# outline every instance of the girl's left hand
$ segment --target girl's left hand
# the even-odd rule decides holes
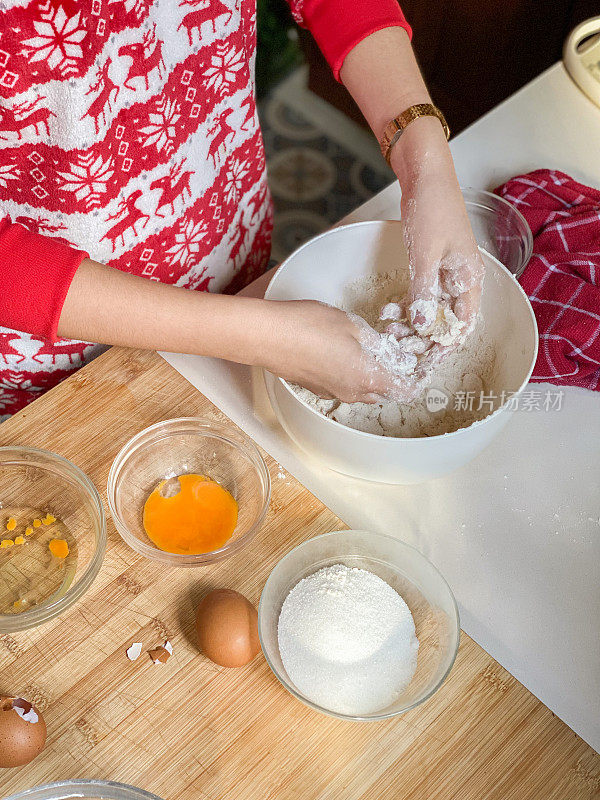
[[[440,299],[445,296],[459,321],[463,324],[457,344],[473,330],[479,309],[484,270],[483,262],[471,228],[447,143],[439,121],[433,118],[421,118],[409,126],[392,152],[392,163],[402,187],[401,212],[411,274],[411,303],[408,310],[410,320],[418,332],[425,332],[435,321]]]

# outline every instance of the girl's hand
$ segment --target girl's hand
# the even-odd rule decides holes
[[[412,400],[423,390],[422,375],[411,373],[414,363],[398,348],[392,348],[385,360],[385,367],[375,357],[385,339],[362,319],[316,301],[266,302],[263,331],[266,335],[266,343],[260,365],[277,375],[311,390],[321,397],[336,398],[344,402],[378,402],[385,398],[405,402]]]
[[[473,235],[445,136],[438,120],[431,118],[422,118],[412,123],[406,130],[392,152],[392,163],[402,187],[401,210],[411,273],[411,303],[408,314],[417,332],[424,333],[435,321],[440,299],[445,296],[452,310],[462,324],[456,345],[473,330],[479,308],[484,270],[483,262]]]

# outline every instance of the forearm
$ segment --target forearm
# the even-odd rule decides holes
[[[59,334],[66,337],[113,344],[210,356],[261,367],[326,396],[339,397],[350,401],[373,402],[373,398],[398,389],[391,374],[379,369],[377,364],[366,359],[360,343],[361,330],[343,311],[312,301],[269,301],[252,297],[219,295],[165,285],[127,274],[86,259],[78,269],[69,289],[59,322]],[[339,363],[345,364],[345,370],[339,371]]]
[[[428,331],[437,312],[437,301],[443,293],[463,327],[465,335],[473,329],[479,304],[483,275],[483,265],[469,221],[444,130],[438,119],[432,116],[424,116],[410,122],[392,148],[390,162],[399,180],[402,192],[401,213],[404,224],[404,239],[409,258],[411,281],[409,317],[417,330]],[[360,106],[376,137],[380,141],[388,122],[413,105],[431,102],[406,32],[398,27],[388,27],[365,38],[348,53],[342,66],[340,77]]]
[[[165,285],[126,273],[86,259],[78,269],[71,284],[61,313],[58,330],[59,336],[102,343],[219,357],[242,363],[259,364],[269,335],[269,304],[265,301],[251,298],[213,294]]]
[[[361,41],[345,58],[340,74],[340,78],[359,106],[377,139],[380,140],[388,122],[411,105],[432,102],[415,58],[409,38],[405,30],[399,27],[390,27],[374,33]],[[391,164],[403,187],[416,179],[423,170],[434,171],[442,175],[454,176],[452,160],[443,129],[439,121],[432,117],[423,117],[411,123],[393,148]]]

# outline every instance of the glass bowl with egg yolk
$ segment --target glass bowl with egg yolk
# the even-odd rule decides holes
[[[221,560],[241,550],[255,535],[265,518],[270,498],[270,476],[266,465],[256,445],[232,423],[227,425],[197,418],[180,418],[157,423],[142,431],[125,444],[114,460],[108,477],[107,494],[109,508],[119,534],[135,551],[151,559],[175,566],[198,566]]]

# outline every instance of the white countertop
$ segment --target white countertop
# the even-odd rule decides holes
[[[268,405],[260,372],[212,359],[164,353],[167,360],[350,526],[394,534],[419,548],[445,575],[458,599],[463,629],[597,751],[600,743],[600,393],[567,388],[560,411],[518,411],[496,441],[472,463],[448,477],[417,486],[402,487],[373,484],[338,475],[306,457],[284,434]],[[519,173],[542,167],[557,168],[588,184],[600,187],[600,111],[571,82],[561,64],[557,64],[459,135],[451,144],[461,184],[488,189]],[[394,183],[344,221],[399,218],[399,189]]]

